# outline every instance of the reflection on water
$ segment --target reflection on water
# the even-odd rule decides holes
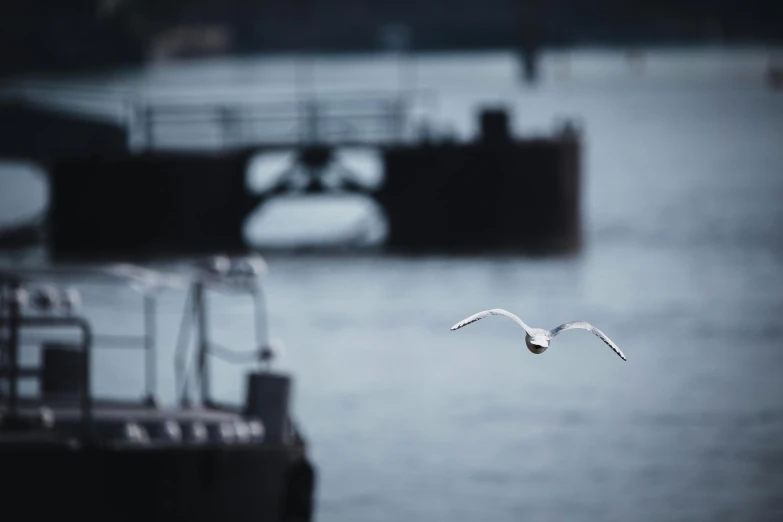
[[[764,86],[765,53],[742,51],[727,55],[709,51],[650,54],[643,75],[624,69],[621,54],[588,52],[572,57],[567,78],[555,77],[532,90],[514,85],[506,57],[431,58],[429,71],[421,64],[419,79],[440,85],[440,110],[463,135],[472,132],[473,102],[500,98],[516,108],[518,128],[549,126],[554,115],[578,114],[586,124],[585,187],[586,249],[579,258],[560,260],[497,258],[270,258],[271,331],[289,346],[281,366],[297,375],[295,409],[311,442],[320,471],[319,521],[512,520],[783,520],[783,416],[780,337],[783,332],[783,239],[778,228],[783,219],[783,148],[783,97]],[[542,357],[527,352],[521,330],[508,319],[491,318],[453,333],[449,326],[469,314],[492,306],[510,309],[534,326],[551,327],[569,320],[589,320],[611,336],[629,357],[625,363],[586,331],[565,332]],[[141,355],[126,354],[124,359],[98,358],[106,371],[96,378],[99,390],[141,394]],[[216,304],[215,338],[241,348],[253,341],[247,302]],[[120,319],[133,293],[108,293],[96,287],[85,292],[98,326],[142,324],[138,315]],[[160,304],[163,363],[171,360],[183,295],[172,293]],[[239,370],[216,363],[218,394],[237,401],[243,389]],[[364,63],[365,77],[373,78],[376,65]],[[169,399],[174,384],[163,370]]]

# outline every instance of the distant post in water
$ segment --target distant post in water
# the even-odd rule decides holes
[[[517,56],[521,60],[523,77],[526,82],[532,84],[537,82],[539,75],[540,41],[540,9],[538,0],[518,0],[515,4],[516,8],[517,28]]]

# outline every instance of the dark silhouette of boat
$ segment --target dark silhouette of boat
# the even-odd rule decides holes
[[[274,348],[265,338],[264,296],[259,278],[264,268],[263,260],[217,258],[188,277],[176,277],[130,265],[113,266],[109,276],[135,288],[143,297],[145,334],[137,338],[98,334],[89,320],[80,314],[80,296],[73,288],[63,289],[42,283],[55,272],[0,272],[0,450],[3,454],[3,511],[24,513],[26,518],[38,519],[55,514],[84,520],[305,521],[312,520],[315,471],[307,456],[307,444],[289,413],[291,378],[268,368]],[[155,306],[159,292],[167,286],[180,286],[188,292],[176,354],[177,406],[163,406],[156,397],[157,353],[155,339]],[[128,401],[96,397],[92,390],[93,355],[97,349],[136,347],[143,350],[146,392],[142,400]],[[243,352],[217,346],[209,336],[208,295],[214,291],[252,297],[255,308],[257,349]],[[259,367],[247,373],[246,402],[242,405],[221,404],[210,395],[209,377],[211,357],[254,362]],[[41,352],[40,364],[22,364],[26,350]],[[38,393],[24,395],[20,384],[24,379],[38,383]],[[192,332],[196,344],[188,342]]]

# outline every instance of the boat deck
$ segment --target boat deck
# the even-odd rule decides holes
[[[202,407],[186,408],[160,408],[143,404],[118,401],[97,400],[93,404],[89,429],[92,436],[104,443],[117,444],[140,443],[160,445],[202,444],[208,443],[225,444],[259,444],[264,442],[264,427],[257,419],[248,418],[237,412]],[[19,413],[34,429],[25,431],[24,438],[29,443],[34,439],[42,443],[75,437],[84,433],[83,413],[77,400],[45,401],[20,400]],[[20,432],[7,432],[0,435],[0,443],[5,443],[20,436]],[[8,413],[0,408],[0,417]]]

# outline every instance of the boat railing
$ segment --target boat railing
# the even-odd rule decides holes
[[[36,381],[43,399],[45,383],[52,381],[54,387],[71,391],[78,389],[80,413],[85,437],[89,434],[94,400],[92,389],[91,363],[95,349],[134,349],[144,352],[144,372],[145,404],[150,407],[157,407],[156,305],[159,291],[162,287],[182,286],[181,279],[131,265],[114,265],[102,273],[112,276],[111,284],[116,285],[117,277],[139,292],[143,298],[144,331],[142,335],[96,334],[87,319],[76,313],[81,305],[81,295],[75,287],[61,289],[54,285],[39,283],[40,271],[32,270],[27,273],[11,272],[0,272],[0,342],[0,384],[6,384],[6,393],[0,388],[0,406],[5,405],[5,421],[21,423],[19,381],[30,379]],[[33,346],[45,354],[38,366],[23,366],[20,362],[23,348]],[[78,355],[73,353],[74,343],[64,339],[63,328],[81,331],[81,340],[76,344]],[[73,399],[74,393],[57,393],[58,398]],[[43,270],[47,276],[57,275],[58,270]],[[86,275],[79,270],[75,273],[66,270],[66,275]],[[92,283],[102,283],[101,279],[90,278]],[[56,331],[55,342],[50,331]],[[88,270],[86,276],[96,275]]]
[[[8,382],[8,388],[6,402],[3,427],[25,426],[27,423],[20,410],[20,400],[19,385],[21,379],[35,379],[40,383],[44,381],[43,365],[25,367],[20,364],[21,331],[26,328],[47,329],[75,328],[81,332],[81,342],[76,346],[82,357],[76,359],[78,368],[79,394],[82,433],[85,438],[89,438],[92,418],[92,405],[91,378],[90,374],[93,334],[90,324],[83,317],[69,314],[68,304],[65,311],[58,310],[51,313],[54,304],[51,293],[45,290],[36,296],[38,308],[43,310],[44,314],[36,315],[25,314],[23,310],[28,298],[25,281],[16,275],[0,272],[0,330],[4,333],[0,346],[0,379]],[[57,315],[58,311],[64,315]]]
[[[80,415],[85,437],[89,436],[95,398],[92,391],[91,361],[96,348],[143,350],[145,401],[147,407],[158,407],[157,392],[156,304],[160,290],[165,287],[187,289],[186,303],[174,356],[175,384],[180,406],[187,408],[191,405],[191,391],[195,391],[202,407],[241,413],[243,407],[223,404],[213,398],[209,380],[210,358],[215,357],[230,363],[269,366],[274,355],[267,332],[265,295],[259,279],[266,271],[266,265],[261,257],[232,259],[217,257],[209,260],[209,264],[190,277],[171,276],[132,265],[114,265],[106,272],[123,280],[143,296],[144,335],[96,334],[87,319],[75,313],[81,301],[72,287],[62,291],[51,285],[36,285],[36,278],[0,272],[0,384],[8,383],[8,392],[4,394],[0,387],[0,412],[5,417],[4,426],[12,425],[15,419],[21,419],[19,383],[24,379],[38,380],[42,399],[73,400],[78,389]],[[213,291],[250,296],[253,304],[255,339],[254,349],[241,351],[222,346],[211,338],[207,293]],[[37,367],[20,365],[22,346],[33,345],[47,355]],[[64,328],[76,329],[82,334],[79,343],[62,342]],[[56,331],[59,340],[53,343],[49,331]],[[56,390],[44,397],[45,386]],[[21,335],[22,329],[33,329],[32,334]],[[191,346],[190,337],[195,332],[195,346]],[[80,356],[74,357],[74,347],[78,348]]]
[[[180,406],[189,407],[192,402],[191,396],[195,393],[199,395],[199,401],[205,406],[231,410],[237,409],[229,405],[221,405],[214,399],[210,386],[208,357],[215,357],[232,364],[269,364],[274,354],[268,336],[265,295],[259,280],[266,272],[266,264],[261,257],[230,259],[218,256],[208,260],[201,266],[202,270],[193,278],[186,300],[174,355],[175,385]],[[209,291],[249,296],[252,302],[255,333],[255,348],[251,350],[237,350],[223,346],[213,340],[210,334],[211,326],[209,319]],[[191,349],[191,335],[195,331],[195,348]]]

